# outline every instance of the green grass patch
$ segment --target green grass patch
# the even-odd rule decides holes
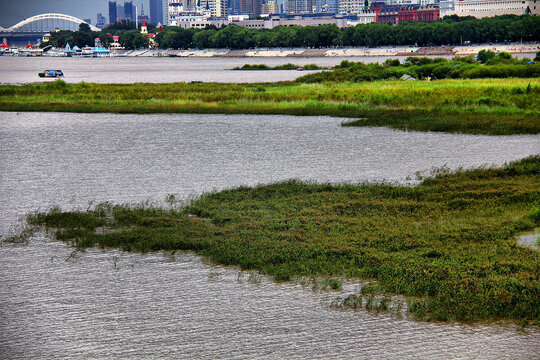
[[[271,67],[265,64],[244,64],[243,66],[239,67],[232,68],[232,70],[319,70],[328,69],[328,67],[320,66],[316,64],[297,65],[292,63],[288,63],[279,65]]]
[[[492,53],[494,57],[485,64],[476,61],[472,56],[466,57],[456,57],[450,60],[444,58],[408,57],[402,65],[398,59],[388,59],[383,64],[375,63],[366,64],[361,62],[351,62],[345,59],[331,71],[321,72],[307,75],[297,79],[298,82],[310,83],[333,82],[359,82],[389,79],[398,79],[405,75],[418,79],[467,79],[490,78],[540,78],[540,65],[526,58],[522,59],[512,58],[510,54],[502,52],[496,55]]]
[[[104,204],[86,211],[63,212],[57,209],[29,215],[27,221],[31,225],[48,227],[57,238],[79,248],[96,246],[143,252],[159,250],[191,250],[220,264],[237,266],[271,276],[277,281],[286,281],[298,277],[329,279],[316,283],[319,289],[339,289],[341,285],[339,278],[352,277],[376,281],[364,291],[364,300],[357,298],[340,301],[340,305],[384,310],[389,304],[366,294],[401,294],[411,299],[409,310],[420,318],[467,321],[507,319],[539,322],[540,316],[539,252],[516,245],[515,234],[539,226],[538,207],[540,200],[540,155],[512,163],[502,168],[489,168],[440,174],[413,187],[384,184],[340,185],[302,183],[294,180],[256,187],[245,187],[205,194],[182,207],[160,208],[145,206],[134,207]]]
[[[61,80],[53,82],[17,86],[11,85],[0,85],[0,106],[3,111],[46,111],[96,113],[101,112],[124,113],[195,113],[321,115],[349,118],[355,120],[344,124],[350,126],[386,126],[400,129],[493,135],[540,134],[540,79],[517,79],[491,79],[420,81],[409,82],[386,80],[358,83],[317,83],[309,84],[290,82],[254,84],[220,84],[214,83],[192,84],[183,83],[165,84],[68,84]]]

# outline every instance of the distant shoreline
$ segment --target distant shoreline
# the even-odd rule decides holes
[[[310,49],[254,49],[240,50],[218,49],[184,50],[167,50],[159,49],[151,50],[147,49],[141,50],[117,50],[113,51],[112,56],[117,57],[191,57],[204,58],[215,57],[238,58],[258,58],[281,57],[379,57],[402,56],[464,56],[475,55],[482,50],[490,50],[496,52],[507,52],[513,54],[534,54],[540,50],[540,43],[532,44],[490,44],[459,46],[414,47],[410,46],[374,48],[354,48]]]

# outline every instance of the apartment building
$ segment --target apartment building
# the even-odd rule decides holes
[[[451,0],[449,1],[441,1],[440,6],[441,16],[452,15],[457,15],[461,17],[468,16],[472,16],[478,18],[491,17],[508,14],[521,15],[528,13],[535,15],[540,15],[540,0]]]

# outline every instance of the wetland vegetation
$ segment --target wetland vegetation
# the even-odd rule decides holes
[[[258,187],[244,187],[206,194],[182,204],[170,195],[168,208],[158,208],[145,204],[138,206],[101,204],[83,211],[62,211],[56,208],[27,215],[28,226],[43,226],[56,238],[80,249],[96,246],[143,252],[159,250],[191,250],[220,264],[233,265],[272,276],[276,281],[286,281],[296,277],[319,278],[353,277],[375,281],[361,293],[368,303],[362,305],[361,295],[336,302],[336,306],[388,308],[387,295],[400,293],[410,299],[408,310],[421,319],[480,321],[502,319],[538,323],[540,316],[539,252],[517,245],[515,234],[540,226],[540,156],[534,156],[497,168],[485,168],[449,173],[444,171],[414,187],[378,183],[337,185],[305,183],[292,180]],[[328,288],[339,288],[340,282],[331,279]]]
[[[0,105],[3,111],[33,111],[139,113],[204,113],[251,114],[323,115],[350,118],[352,122],[345,121],[345,125],[362,126],[387,126],[399,129],[493,135],[540,134],[540,78],[470,79],[449,79],[434,81],[414,81],[384,80],[356,82],[350,81],[308,81],[302,78],[294,82],[246,84],[203,83],[143,84],[68,84],[62,80],[26,85],[0,85]]]
[[[540,156],[535,156],[497,168],[489,168],[440,174],[413,187],[384,184],[337,185],[304,183],[293,180],[263,186],[239,188],[206,194],[179,206],[171,196],[170,208],[101,204],[83,211],[62,211],[57,208],[29,215],[27,221],[30,227],[9,240],[14,243],[24,242],[32,233],[32,227],[44,226],[59,240],[67,242],[80,250],[95,246],[141,252],[191,250],[216,262],[272,276],[278,282],[300,277],[311,278],[318,288],[335,289],[342,285],[336,278],[351,277],[374,281],[361,294],[335,301],[335,307],[362,307],[379,310],[388,308],[388,295],[401,294],[409,299],[408,311],[423,319],[470,321],[507,320],[538,323],[540,319],[539,251],[517,245],[515,235],[540,225]],[[344,126],[388,126],[400,129],[498,135],[540,133],[540,77],[519,72],[536,71],[538,65],[528,65],[488,54],[484,66],[465,59],[447,60],[410,58],[407,64],[393,63],[369,65],[344,62],[333,71],[307,75],[292,82],[250,84],[186,83],[164,84],[69,84],[61,80],[37,84],[0,86],[0,105],[4,111],[110,112],[119,113],[196,113],[326,115],[353,119],[343,122]],[[441,81],[401,81],[395,79],[403,69],[421,79],[434,76],[440,66],[447,70]],[[484,78],[465,74],[516,67],[515,78]]]
[[[405,75],[424,80],[455,79],[496,78],[540,78],[540,65],[528,58],[518,59],[505,52],[495,53],[489,50],[481,50],[476,61],[472,56],[462,57],[455,57],[450,60],[443,58],[413,57],[407,57],[402,64],[399,59],[388,59],[382,64],[377,63],[365,64],[361,62],[352,62],[345,60],[332,71],[326,71],[308,75],[298,78],[297,82],[313,83],[332,82],[363,82],[367,81],[397,79]]]
[[[317,70],[328,69],[328,67],[322,67],[316,64],[297,65],[292,63],[288,63],[284,64],[271,67],[265,64],[244,64],[243,66],[239,67],[232,68],[232,70]]]

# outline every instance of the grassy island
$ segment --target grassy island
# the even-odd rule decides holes
[[[287,63],[280,65],[274,66],[272,67],[265,64],[244,64],[243,66],[234,68],[231,70],[317,70],[328,69],[328,67],[321,67],[316,64],[296,65],[292,63]]]
[[[0,108],[4,111],[34,111],[140,113],[199,113],[324,115],[348,118],[354,121],[346,125],[365,126],[386,126],[400,129],[493,135],[540,134],[540,78],[507,78],[503,79],[450,79],[431,81],[378,80],[367,82],[288,82],[256,84],[181,83],[169,84],[68,84],[61,80],[46,83],[22,85],[0,85]]]
[[[204,195],[186,205],[163,209],[145,206],[134,207],[103,204],[82,212],[63,212],[58,209],[28,215],[28,224],[48,227],[57,239],[68,242],[80,249],[96,246],[134,251],[175,250],[191,250],[218,263],[256,270],[282,281],[297,277],[316,277],[343,276],[374,280],[377,285],[369,287],[369,291],[381,294],[401,294],[412,300],[408,309],[418,317],[442,320],[477,321],[501,319],[538,322],[540,318],[540,271],[539,252],[518,246],[514,237],[517,233],[540,226],[540,157],[536,156],[512,163],[502,168],[486,168],[439,175],[426,179],[415,188],[386,184],[337,185],[304,183],[290,181],[252,188],[243,187]]]

